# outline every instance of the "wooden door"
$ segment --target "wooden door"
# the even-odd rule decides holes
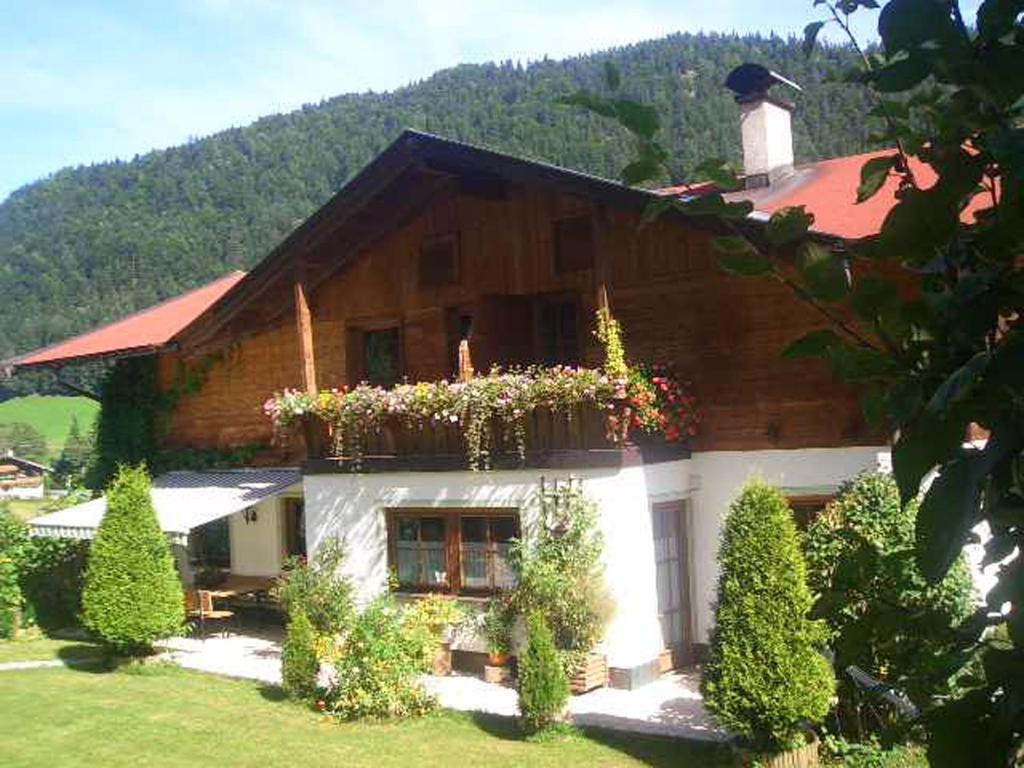
[[[680,667],[693,663],[692,626],[690,612],[688,548],[686,518],[686,503],[680,500],[652,505],[652,523],[656,569],[656,581],[659,617],[665,646],[672,654],[673,666]]]

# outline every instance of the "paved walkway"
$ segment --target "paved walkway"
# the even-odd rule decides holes
[[[727,736],[715,726],[703,706],[699,690],[699,676],[694,672],[668,674],[651,684],[632,691],[603,688],[570,699],[570,712],[574,723],[631,732],[650,733],[699,740],[723,740]],[[269,631],[240,635],[176,638],[161,644],[176,663],[189,669],[276,684],[280,684],[280,631]],[[425,677],[425,687],[437,696],[442,706],[453,710],[481,712],[504,716],[517,716],[517,692],[510,687],[486,683],[474,676],[456,674],[448,677]]]

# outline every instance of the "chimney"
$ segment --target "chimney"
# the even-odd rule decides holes
[[[794,163],[791,118],[793,105],[769,93],[773,86],[781,83],[801,91],[799,85],[758,64],[746,63],[734,69],[727,78],[725,84],[733,92],[740,107],[745,187],[750,188],[769,186],[792,170]]]

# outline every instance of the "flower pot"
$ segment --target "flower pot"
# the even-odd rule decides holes
[[[738,754],[740,765],[747,766],[755,764],[761,768],[819,768],[819,743],[813,731],[807,735],[807,743],[797,748],[769,755],[761,753],[755,754],[745,749],[733,749]]]
[[[607,658],[604,654],[589,653],[583,666],[570,680],[570,690],[573,695],[579,695],[594,689],[607,686],[608,680],[608,671]]]
[[[450,642],[445,642],[440,645],[435,654],[433,662],[433,674],[439,676],[450,676],[452,669],[452,655]]]
[[[496,667],[502,667],[507,666],[509,659],[509,654],[505,652],[488,652],[488,665]]]

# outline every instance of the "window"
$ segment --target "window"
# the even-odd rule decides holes
[[[518,513],[507,510],[389,510],[388,516],[389,557],[401,588],[415,590],[437,590],[459,593],[485,593],[510,588],[514,583],[514,573],[510,564],[509,555],[512,542],[519,534]]]
[[[193,529],[188,538],[191,562],[200,568],[207,567],[230,567],[230,539],[228,518],[222,518],[210,522]]]
[[[541,300],[538,312],[538,357],[544,365],[576,365],[579,361],[579,344],[577,328],[577,306],[575,301],[570,299]]]
[[[594,252],[595,248],[593,227],[590,216],[576,216],[555,221],[553,234],[554,244],[554,266],[556,275],[593,269],[594,264]]]
[[[793,513],[796,524],[801,530],[805,530],[834,498],[831,494],[811,494],[809,495],[788,496],[787,501]]]
[[[400,331],[397,327],[385,328],[385,329],[364,331],[362,335],[362,379],[371,384],[384,387],[393,386],[401,381]]]
[[[418,270],[419,274],[419,283],[421,287],[434,287],[453,284],[458,281],[458,261],[459,241],[457,233],[427,239],[420,245]]]
[[[304,500],[296,498],[284,498],[285,556],[289,557],[298,556],[304,557],[307,553],[306,544],[304,510]]]

